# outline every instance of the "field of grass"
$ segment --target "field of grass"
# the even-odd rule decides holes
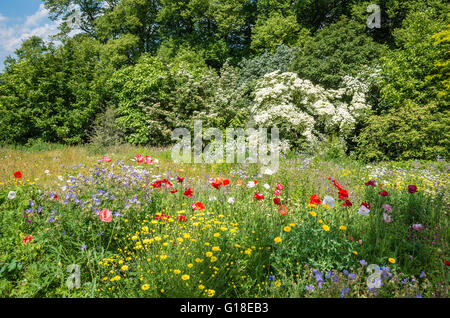
[[[49,145],[33,148],[0,148],[0,297],[343,297],[449,297],[449,248],[450,166],[447,161],[382,163],[366,165],[344,157],[333,159],[321,153],[308,156],[292,155],[281,159],[279,170],[271,175],[260,175],[257,164],[173,164],[169,149],[123,146],[101,149],[88,146],[68,147]],[[154,162],[146,164],[131,160],[138,154],[151,156]]]

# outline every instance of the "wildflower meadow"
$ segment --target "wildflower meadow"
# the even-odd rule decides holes
[[[87,147],[58,147],[53,150],[28,151],[3,148],[0,153],[2,165],[0,183],[1,225],[0,292],[2,297],[175,297],[234,298],[275,297],[290,298],[319,297],[448,297],[449,251],[448,205],[449,164],[444,161],[435,162],[413,161],[400,164],[365,165],[349,160],[325,160],[322,152],[307,156],[282,157],[278,172],[260,174],[258,164],[177,165],[170,161],[169,149],[120,146],[100,154]]]

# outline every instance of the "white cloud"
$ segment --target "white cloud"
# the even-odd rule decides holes
[[[24,28],[26,28],[35,27],[40,25],[41,21],[47,19],[49,12],[45,7],[43,4],[40,4],[38,11],[32,15],[27,17],[25,22],[24,24]]]
[[[50,21],[48,18],[49,11],[41,4],[35,13],[23,19],[11,19],[0,14],[0,55],[5,56],[13,53],[20,46],[23,41],[32,36],[38,36],[46,40],[50,40],[50,35],[55,35],[58,31],[58,27],[61,21]]]
[[[37,36],[41,38],[45,41],[49,41],[51,35],[55,35],[59,32],[58,28],[63,21],[60,19],[53,21],[48,18],[49,12],[44,6],[43,4],[40,4],[39,9],[32,15],[25,17],[6,17],[0,14],[0,72],[4,67],[3,62],[8,55],[12,55],[16,49],[20,47],[23,41],[33,36]],[[68,35],[71,37],[83,31],[76,29],[71,31]],[[56,40],[55,44],[60,44],[60,42]]]

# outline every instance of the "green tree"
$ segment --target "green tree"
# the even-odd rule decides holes
[[[330,0],[305,0],[301,1],[296,1],[293,5],[293,10],[295,13],[298,22],[304,27],[309,29],[314,33],[322,28],[338,21],[343,14],[349,18],[352,4],[359,1],[351,0],[342,1]]]
[[[389,52],[386,56],[381,59],[383,65],[381,74],[382,76],[380,106],[381,111],[387,111],[391,108],[400,108],[405,102],[405,100],[410,100],[419,105],[425,105],[434,100],[438,101],[438,106],[445,103],[443,97],[439,97],[438,92],[443,89],[442,84],[437,77],[431,76],[439,72],[436,67],[435,61],[444,60],[447,55],[448,58],[448,44],[434,45],[433,35],[443,30],[446,24],[433,9],[426,11],[413,12],[404,19],[402,28],[395,30],[394,35],[396,44],[398,48]]]
[[[279,45],[284,44],[288,46],[293,46],[297,41],[298,35],[300,31],[300,26],[297,24],[296,19],[293,15],[285,17],[280,14],[274,13],[268,18],[263,19],[259,18],[253,30],[251,46],[252,49],[259,53],[265,52],[274,53]]]
[[[383,51],[383,46],[375,42],[366,32],[366,25],[350,20],[343,16],[339,21],[324,28],[319,31],[313,36],[305,38],[302,48],[297,54],[291,69],[298,74],[300,78],[308,79],[327,88],[339,88],[342,83],[341,79],[346,75],[358,77],[362,71],[378,68],[378,60]]]
[[[205,63],[192,64],[189,62],[198,57],[195,52],[185,49],[171,59],[167,65],[166,60],[155,56],[143,54],[136,65],[123,68],[114,73],[108,85],[109,89],[113,94],[112,102],[117,106],[117,126],[124,131],[124,140],[134,144],[141,144],[162,145],[170,143],[172,130],[176,127],[187,127],[195,114],[204,109],[205,105],[201,97],[205,90],[204,86],[195,83],[203,83],[199,79],[202,74],[208,71]],[[180,94],[181,87],[184,87],[187,94]]]
[[[7,143],[25,143],[31,139],[39,139],[50,142],[78,143],[86,139],[86,133],[99,107],[94,84],[97,75],[95,71],[98,57],[97,47],[94,40],[86,36],[81,36],[65,41],[63,46],[57,48],[51,44],[44,44],[42,40],[36,37],[26,40],[20,48],[16,51],[17,59],[12,59],[0,79],[0,141]]]
[[[434,46],[442,45],[446,47],[446,51],[444,57],[441,59],[436,60],[434,64],[437,69],[438,74],[431,75],[429,79],[432,80],[435,78],[439,80],[443,87],[442,91],[438,91],[438,96],[448,97],[450,90],[450,46],[449,48],[450,40],[450,23],[444,31],[436,33],[432,37],[434,40]]]
[[[115,5],[112,9],[96,19],[96,35],[102,43],[106,43],[108,50],[113,52],[112,54],[126,55],[134,63],[142,53],[147,52],[154,53],[157,49],[160,38],[156,21],[158,10],[160,6],[158,0],[122,0]]]
[[[54,20],[61,18],[66,21],[76,10],[79,11],[81,20],[78,27],[86,33],[92,36],[95,36],[95,25],[97,17],[114,8],[120,0],[105,0],[107,1],[99,0],[43,0],[45,6],[50,12],[50,18]]]
[[[450,111],[446,110],[441,112],[435,103],[430,103],[424,106],[416,104],[407,99],[404,106],[398,109],[392,108],[386,115],[374,115],[369,118],[358,139],[359,140],[357,151],[359,158],[366,161],[425,159],[434,160],[438,156],[448,158],[450,147]]]

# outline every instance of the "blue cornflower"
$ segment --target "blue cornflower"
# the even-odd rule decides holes
[[[268,279],[273,281],[274,279],[275,278],[271,275],[268,277],[270,278]]]
[[[422,271],[419,277],[422,278],[425,276],[425,272],[423,271]]]
[[[360,263],[362,266],[366,266],[368,264],[365,260],[361,260]]]
[[[356,279],[356,274],[352,274],[348,275],[349,278],[353,280]]]
[[[313,285],[311,283],[310,285],[306,285],[305,288],[307,291],[311,291],[315,289]]]
[[[83,244],[81,248],[81,251],[84,251],[87,247],[87,245]]]
[[[322,281],[323,281],[322,274],[323,273],[318,272],[315,274],[315,278],[317,282]]]
[[[349,288],[343,288],[341,291],[340,297],[343,298],[344,298],[345,294],[349,292]]]

